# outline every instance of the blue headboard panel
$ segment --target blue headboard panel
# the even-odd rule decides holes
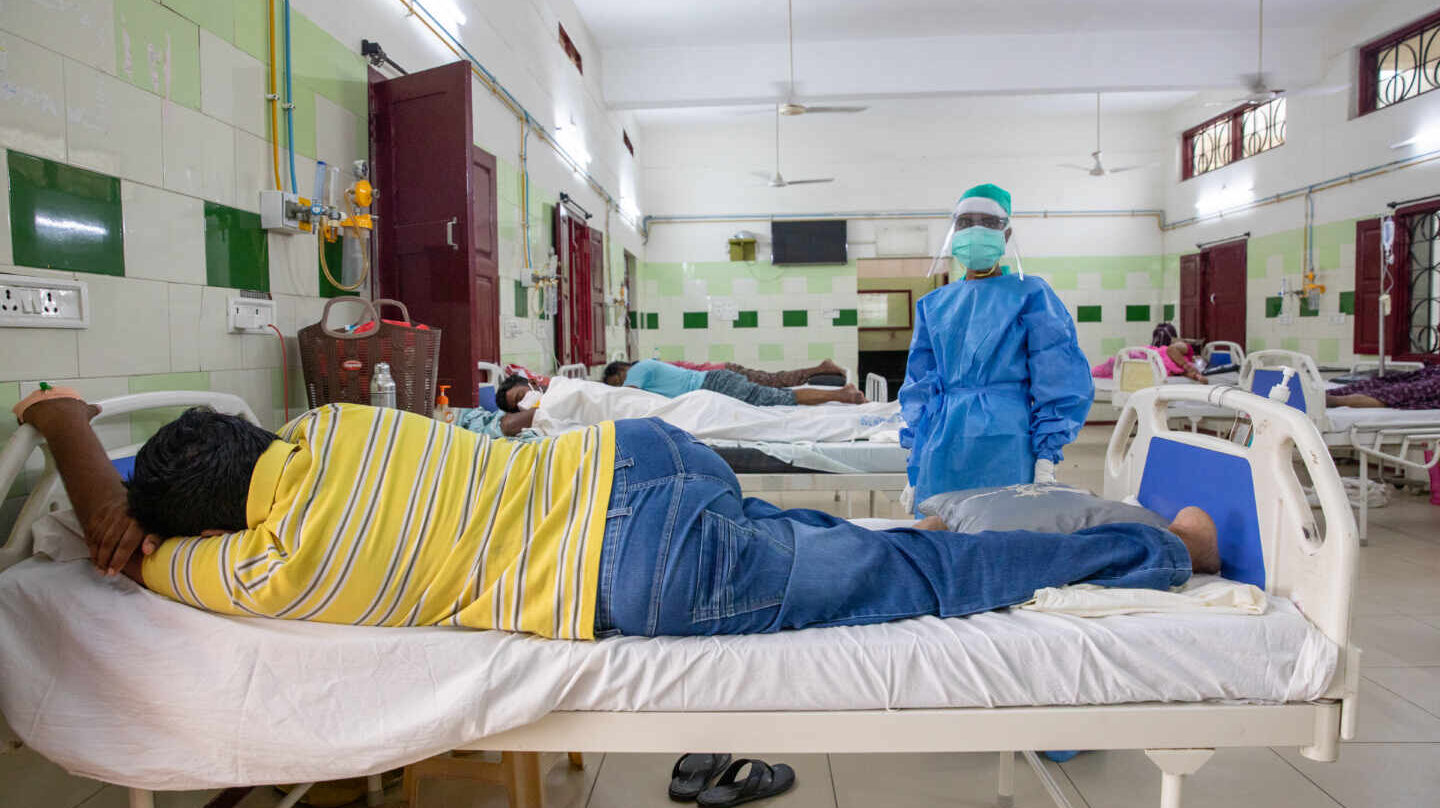
[[[1171,519],[1184,507],[1193,505],[1204,509],[1215,521],[1218,531],[1223,577],[1265,588],[1265,568],[1251,466],[1245,458],[1210,450],[1164,438],[1151,439],[1138,497],[1143,506]]]
[[[497,387],[487,384],[479,386],[477,396],[478,403],[480,407],[489,411],[494,412],[498,410],[496,394]]]
[[[133,474],[135,462],[135,457],[131,455],[126,457],[112,458],[111,463],[118,471],[123,481],[129,481]]]
[[[1254,369],[1252,377],[1251,392],[1262,397],[1268,397],[1269,390],[1283,380],[1283,370],[1275,369]],[[1303,387],[1299,373],[1295,373],[1291,378],[1289,383],[1290,395],[1286,403],[1290,406],[1302,412],[1307,411]]]
[[[1217,350],[1212,352],[1209,358],[1210,365],[1220,366],[1233,364],[1234,361],[1229,351],[1221,351]]]

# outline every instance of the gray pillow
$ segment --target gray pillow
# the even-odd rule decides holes
[[[1165,528],[1170,521],[1145,508],[1099,497],[1083,489],[1057,484],[1024,484],[1006,487],[980,488],[935,495],[920,503],[920,512],[927,516],[937,516],[953,531],[964,533],[989,531],[1028,530],[1043,532],[1071,533],[1093,526],[1124,522],[1139,523]]]

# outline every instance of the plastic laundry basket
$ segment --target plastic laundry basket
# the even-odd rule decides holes
[[[298,340],[307,397],[310,408],[332,403],[368,404],[372,369],[377,362],[388,362],[395,383],[397,408],[428,416],[433,413],[441,330],[413,324],[405,306],[396,300],[382,299],[371,302],[357,297],[338,297],[327,302],[320,321],[298,331]],[[330,326],[330,309],[338,303],[356,303],[363,307],[362,318],[356,322],[336,329]],[[403,320],[382,320],[376,312],[389,304],[400,309]]]

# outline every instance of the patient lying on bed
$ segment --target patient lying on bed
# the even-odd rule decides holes
[[[1330,390],[1326,396],[1326,407],[1392,408],[1405,410],[1440,409],[1440,365],[1428,365],[1423,368],[1410,372],[1398,373],[1366,380]]]
[[[1169,530],[1141,524],[1112,524],[1064,534],[1017,531],[958,534],[931,525],[874,532],[818,511],[780,509],[757,499],[742,499],[736,478],[719,456],[677,428],[653,419],[610,422],[533,443],[495,440],[399,410],[335,404],[307,412],[273,434],[238,418],[194,408],[163,428],[137,453],[132,480],[123,484],[88,423],[96,409],[75,398],[29,399],[16,406],[17,416],[40,431],[49,444],[97,566],[181,602],[217,613],[381,626],[442,625],[526,632],[552,638],[589,639],[613,635],[712,635],[882,622],[923,615],[958,616],[1022,603],[1038,589],[1083,581],[1117,587],[1169,588],[1218,566],[1214,525],[1199,509],[1184,510]]]

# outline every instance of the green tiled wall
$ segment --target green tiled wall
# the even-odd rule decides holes
[[[683,312],[683,329],[703,329],[708,328],[708,312]]]
[[[134,376],[128,379],[129,392],[133,394],[176,390],[207,391],[211,389],[210,374],[205,372],[191,372]],[[132,415],[130,419],[132,442],[142,443],[154,434],[160,427],[179,416],[185,407],[150,410]]]
[[[1312,304],[1308,295],[1300,298],[1300,308],[1299,317],[1318,317],[1320,313],[1318,305]]]
[[[264,292],[269,292],[268,239],[265,231],[261,228],[259,215],[211,202],[205,202],[206,264],[207,281],[208,285]]]
[[[513,314],[515,317],[524,318],[528,316],[528,301],[526,288],[520,280],[513,280],[514,305]],[[636,326],[636,317],[637,313],[632,311],[628,313],[630,321],[630,325],[632,328]]]
[[[193,109],[200,110],[200,74],[199,27],[175,12],[150,0],[115,0],[115,23],[117,76],[141,88]],[[194,5],[209,6],[211,0],[198,0]]]
[[[1163,309],[1163,320],[1166,322],[1174,322],[1176,315],[1176,308],[1175,304],[1164,304]]]
[[[344,242],[343,238],[334,242],[327,242],[325,246],[325,259],[332,275],[343,282],[346,280],[342,277],[343,266]],[[325,275],[323,268],[317,267],[319,293],[321,297],[328,298],[358,294],[353,291],[345,291],[333,285]]]
[[[1149,305],[1127,305],[1125,318],[1126,322],[1149,322],[1151,318],[1150,316],[1151,308]]]
[[[1098,305],[1083,305],[1077,307],[1077,314],[1076,319],[1078,323],[1102,322],[1102,307]]]
[[[717,344],[713,343],[708,346],[707,360],[713,362],[731,362],[735,361],[735,346],[732,344]]]
[[[10,150],[8,157],[13,255],[16,265],[68,270],[118,276],[124,276],[123,218],[119,179]]]
[[[758,346],[758,356],[761,361],[778,361],[784,359],[784,344],[763,343]]]
[[[1340,292],[1339,301],[1339,309],[1340,313],[1353,315],[1355,312],[1355,293],[1351,291]]]
[[[162,0],[164,5],[203,28],[231,43],[236,43],[236,0]],[[260,8],[263,14],[264,2],[259,3],[242,0],[239,5]],[[259,32],[264,36],[264,31]]]
[[[732,324],[732,328],[758,328],[758,311],[740,311]]]
[[[830,342],[809,342],[807,348],[807,355],[810,360],[818,361],[826,359],[833,359],[836,353],[836,347],[834,343]]]
[[[657,330],[659,327],[659,314],[656,312],[649,312],[645,314],[646,320],[646,330]]]
[[[841,309],[838,316],[832,319],[832,325],[837,326],[858,326],[858,309]]]
[[[806,327],[808,324],[808,311],[804,310],[784,310],[782,313],[782,325],[785,327]]]
[[[1271,319],[1279,317],[1283,310],[1283,298],[1279,296],[1270,296],[1265,298],[1265,317]]]
[[[1119,351],[1126,346],[1127,340],[1123,337],[1106,337],[1101,340],[1101,349],[1103,357],[1112,357]]]

